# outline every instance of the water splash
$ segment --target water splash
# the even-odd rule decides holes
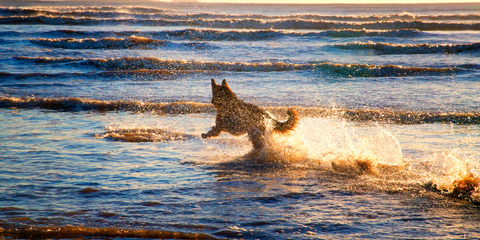
[[[279,166],[283,168],[310,169],[316,169],[355,178],[361,178],[363,182],[348,187],[355,189],[361,187],[374,188],[389,191],[418,191],[419,187],[451,197],[468,200],[476,204],[480,202],[480,172],[477,165],[459,150],[440,153],[431,153],[412,159],[404,159],[403,151],[400,143],[393,134],[380,126],[373,124],[366,126],[353,123],[348,123],[345,119],[332,118],[304,118],[296,129],[286,134],[280,134],[266,131],[265,136],[266,145],[258,157],[254,158],[249,153],[245,156],[247,160],[243,164],[253,163]]]
[[[436,153],[428,157],[424,163],[426,166],[426,170],[431,179],[425,186],[431,190],[451,197],[468,200],[476,204],[480,204],[480,171],[478,171],[467,156],[462,156],[458,149],[441,153]]]
[[[258,158],[264,161],[278,164],[291,166],[300,165],[309,159],[308,154],[307,147],[305,144],[303,137],[303,129],[301,125],[298,125],[293,131],[289,131],[285,133],[279,133],[272,131],[266,131],[264,135],[265,139],[265,146]],[[267,127],[267,129],[272,129],[271,127]]]
[[[259,157],[254,160],[277,164],[286,167],[308,168],[332,170],[341,172],[359,174],[369,173],[374,174],[385,167],[403,168],[403,156],[400,144],[394,136],[389,132],[377,126],[369,127],[366,132],[361,134],[356,132],[356,127],[350,126],[345,120],[332,118],[307,118],[301,120],[301,124],[293,131],[283,134],[267,131],[264,136],[266,144]]]

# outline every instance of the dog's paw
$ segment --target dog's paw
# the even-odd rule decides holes
[[[202,133],[201,136],[203,138],[208,138],[209,137],[206,133]]]

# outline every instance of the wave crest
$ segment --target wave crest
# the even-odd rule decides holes
[[[98,100],[79,98],[28,98],[6,97],[0,97],[0,107],[33,108],[39,108],[74,111],[90,110],[105,111],[132,111],[141,112],[148,111],[166,114],[183,114],[206,113],[215,113],[215,108],[211,104],[195,102],[154,103],[141,101],[129,100]],[[396,110],[379,110],[357,109],[338,109],[314,107],[302,107],[300,106],[295,108],[301,117],[336,117],[350,120],[356,122],[381,122],[399,124],[451,123],[460,124],[480,124],[480,113],[459,113],[425,112],[419,112]],[[265,109],[282,118],[288,118],[285,114],[290,107],[265,107]]]
[[[150,33],[157,36],[162,35],[169,38],[178,38],[192,40],[204,40],[208,41],[233,40],[248,40],[248,41],[273,39],[281,37],[330,37],[337,38],[360,37],[372,36],[385,37],[410,37],[420,33],[420,31],[416,29],[387,30],[387,31],[347,29],[330,30],[319,32],[300,32],[276,30],[255,30],[251,31],[245,30],[238,31],[238,30],[223,31],[219,30],[199,29],[186,29],[184,30]]]
[[[460,68],[451,67],[445,68],[415,67],[405,67],[397,65],[379,65],[357,64],[342,64],[325,62],[321,63],[300,63],[268,62],[257,62],[253,63],[247,62],[228,62],[206,61],[169,60],[149,57],[135,58],[128,57],[103,59],[97,58],[74,58],[68,57],[60,58],[38,57],[21,57],[15,57],[19,60],[25,60],[34,61],[38,63],[61,63],[76,62],[80,64],[96,66],[96,67],[107,70],[129,70],[152,69],[160,70],[219,71],[242,72],[251,72],[255,71],[260,72],[287,71],[317,71],[324,72],[331,75],[343,77],[374,77],[397,76],[412,76],[426,74],[449,74],[464,71]]]
[[[43,38],[33,39],[29,40],[33,43],[49,47],[72,49],[128,49],[132,48],[151,49],[164,46],[185,48],[186,49],[202,49],[213,48],[210,44],[198,42],[188,43],[182,43],[178,44],[163,40],[157,40],[133,35],[125,38],[111,38],[93,39],[95,38],[83,39],[68,38],[58,39],[47,39]]]
[[[0,14],[7,16],[23,15],[30,16],[44,16],[42,15],[57,16],[86,17],[124,17],[168,19],[173,20],[213,19],[259,19],[266,20],[289,19],[313,20],[347,22],[363,22],[386,21],[412,21],[416,20],[425,21],[480,21],[480,14],[451,14],[429,15],[423,15],[407,13],[396,14],[370,15],[333,15],[311,14],[275,15],[249,14],[236,14],[214,13],[178,13],[172,10],[150,7],[122,7],[106,6],[104,7],[50,7],[46,8],[38,7],[8,8],[0,8]]]
[[[118,100],[114,101],[104,100],[98,100],[78,98],[27,98],[5,97],[0,97],[0,106],[5,107],[30,108],[41,108],[59,110],[79,111],[86,110],[109,111],[123,110],[124,111],[150,111],[168,114],[180,114],[203,113],[209,113],[214,112],[214,108],[209,104],[190,102],[160,103],[152,103],[140,101],[126,100]]]
[[[107,126],[106,129],[106,133],[100,134],[95,134],[95,138],[106,139],[111,139],[116,141],[135,142],[160,142],[181,141],[185,141],[194,138],[198,138],[197,136],[190,134],[166,130],[160,127],[142,126],[131,127],[119,126]]]
[[[421,33],[418,29],[409,29],[389,30],[379,31],[381,30],[349,29],[330,30],[318,32],[302,32],[278,30],[268,29],[270,30],[225,30],[204,29],[188,28],[190,29],[159,31],[95,31],[85,31],[69,29],[49,31],[40,33],[42,35],[50,37],[60,37],[67,38],[76,37],[105,38],[128,37],[134,35],[140,37],[171,40],[186,40],[209,41],[253,41],[274,39],[284,37],[325,37],[340,38],[377,36],[380,37],[411,37]],[[0,34],[20,36],[22,33],[11,31],[1,31]]]
[[[468,51],[476,51],[480,50],[480,43],[454,44],[450,44],[446,43],[442,44],[430,44],[426,43],[422,44],[400,44],[386,43],[378,42],[380,43],[369,42],[365,43],[361,42],[351,43],[338,45],[334,45],[334,47],[342,49],[361,50],[374,50],[380,54],[419,54],[442,53],[456,53]]]
[[[99,14],[120,13],[128,14],[156,14],[171,13],[175,12],[174,10],[152,7],[128,6],[101,6],[97,7],[91,6],[55,6],[43,7],[37,6],[39,7],[0,7],[0,14],[9,16],[20,15],[35,16],[39,15],[66,16],[64,15],[73,16],[83,16],[88,15],[103,16]]]
[[[50,47],[70,49],[115,49],[136,48],[140,48],[149,49],[164,45],[168,43],[167,41],[157,40],[142,37],[138,37],[134,35],[126,38],[109,38],[95,39],[91,38],[87,39],[76,39],[72,38],[56,39],[48,39],[42,38],[29,40],[36,44]]]
[[[148,26],[192,26],[214,28],[253,29],[306,29],[321,30],[344,29],[381,29],[385,30],[404,29],[418,29],[422,31],[455,30],[480,30],[480,23],[476,22],[461,22],[457,23],[449,22],[432,22],[413,20],[415,21],[406,21],[402,20],[392,21],[362,22],[338,22],[318,20],[287,19],[273,20],[249,19],[204,19],[182,20],[152,19],[118,18],[120,19],[110,18],[106,19],[100,18],[84,17],[80,18],[60,16],[62,17],[46,16],[13,16],[9,17],[0,17],[0,24],[36,24],[59,25],[88,25],[111,24],[145,25]]]

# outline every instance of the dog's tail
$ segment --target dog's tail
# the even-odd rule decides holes
[[[275,121],[275,125],[273,130],[277,132],[284,133],[289,132],[287,131],[293,130],[298,123],[299,119],[298,114],[294,109],[289,109],[287,112],[287,113],[289,117],[287,121],[283,122],[281,122]]]

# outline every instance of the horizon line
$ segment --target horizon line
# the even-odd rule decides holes
[[[223,4],[221,3],[230,4],[251,4],[258,5],[262,4],[283,5],[296,5],[300,4],[317,5],[335,4],[342,5],[363,5],[367,4],[372,5],[405,5],[412,4],[410,5],[427,4],[471,4],[480,3],[480,0],[477,0],[457,2],[452,0],[448,0],[444,1],[440,0],[433,1],[425,0],[407,0],[401,3],[388,1],[378,0],[367,0],[363,2],[356,1],[350,2],[352,0],[329,0],[320,3],[318,2],[302,1],[293,3],[291,2],[267,2],[269,1],[262,2],[250,0],[243,2],[238,1],[212,0],[196,0],[198,1],[192,0],[141,0],[136,3],[149,2],[156,3],[191,4],[216,3]],[[14,0],[14,2],[99,2],[97,3],[106,2],[129,3],[133,2],[129,0],[62,0]],[[5,2],[10,2],[13,0],[0,0],[0,3]]]

